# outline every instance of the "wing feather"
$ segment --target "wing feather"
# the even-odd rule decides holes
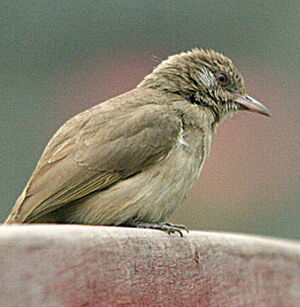
[[[100,191],[119,181],[137,173],[166,156],[176,142],[181,126],[181,120],[169,112],[169,107],[165,105],[140,103],[135,96],[133,101],[115,98],[77,115],[60,128],[50,141],[43,154],[26,187],[14,206],[13,211],[6,222],[31,222],[63,206],[67,205],[96,191]]]

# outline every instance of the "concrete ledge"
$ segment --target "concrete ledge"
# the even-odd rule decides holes
[[[0,226],[0,306],[29,306],[33,307],[56,306],[80,307],[87,306],[222,306],[300,306],[300,243],[251,236],[223,233],[193,232],[181,238],[177,235],[170,236],[160,231],[112,227],[68,225],[28,225],[12,226]]]

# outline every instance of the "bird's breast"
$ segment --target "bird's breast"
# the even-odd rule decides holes
[[[182,129],[173,148],[169,153],[166,158],[139,175],[141,182],[145,184],[140,193],[144,195],[143,199],[145,200],[144,204],[139,211],[139,216],[145,216],[147,220],[163,220],[169,216],[175,209],[178,205],[182,203],[188,193],[198,179],[204,163],[210,152],[211,134],[202,130],[194,129],[187,130]]]

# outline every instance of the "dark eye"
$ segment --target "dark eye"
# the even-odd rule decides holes
[[[229,85],[230,81],[229,77],[224,73],[216,73],[215,76],[219,83],[223,86]]]

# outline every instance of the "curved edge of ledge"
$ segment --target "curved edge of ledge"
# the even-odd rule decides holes
[[[186,306],[260,306],[265,304],[271,306],[300,306],[300,242],[241,234],[192,231],[182,238],[175,234],[169,235],[161,231],[120,227],[114,227],[75,225],[28,224],[26,225],[5,225],[0,228],[0,290],[0,306],[7,306],[85,306],[116,306],[120,305],[133,306],[155,306],[159,305]]]

